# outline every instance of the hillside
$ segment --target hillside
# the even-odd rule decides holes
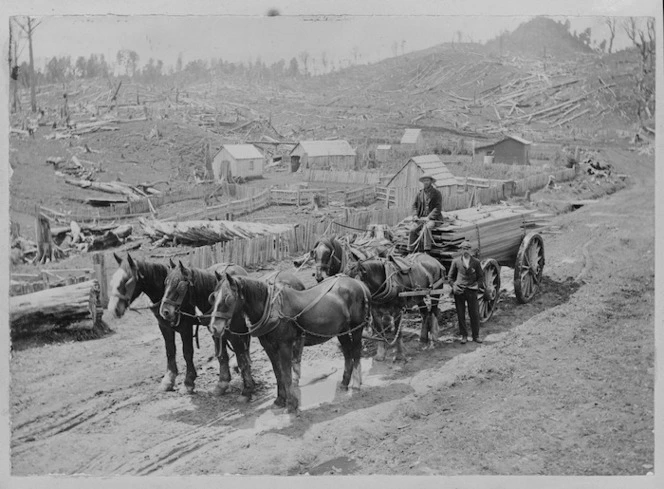
[[[490,53],[498,55],[514,55],[538,57],[567,58],[575,55],[592,53],[592,49],[583,41],[584,33],[575,36],[570,33],[567,26],[561,21],[557,21],[546,17],[537,17],[520,25],[512,33],[505,33],[488,42],[486,46]]]

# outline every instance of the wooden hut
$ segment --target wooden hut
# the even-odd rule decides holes
[[[410,149],[419,151],[424,149],[425,145],[425,141],[421,129],[405,129],[404,133],[400,142],[401,147],[405,149]]]
[[[265,165],[265,157],[253,144],[224,144],[212,161],[212,169],[215,180],[238,178],[249,178],[262,177]]]
[[[420,186],[419,178],[424,174],[432,175],[436,179],[434,184],[438,187],[456,186],[458,181],[442,161],[439,155],[431,154],[411,157],[404,165],[401,169],[397,171],[387,184],[388,187],[407,188],[416,188]]]
[[[502,139],[491,143],[476,147],[474,151],[474,161],[482,163],[498,163],[518,165],[530,165],[529,154],[529,148],[532,143],[517,136],[509,135]]]
[[[376,147],[375,154],[375,160],[378,162],[383,163],[388,161],[391,149],[391,145],[385,144],[381,144]]]
[[[356,163],[356,152],[346,140],[321,140],[319,141],[300,141],[290,153],[291,160],[299,161],[299,170],[309,169],[326,170],[351,170],[355,169]]]

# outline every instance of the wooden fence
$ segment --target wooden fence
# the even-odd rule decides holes
[[[329,202],[329,197],[327,189],[317,189],[304,188],[295,190],[285,189],[271,189],[270,194],[271,205],[295,205],[299,206],[305,204],[309,204],[313,202],[315,196],[318,196],[320,205],[327,205]]]
[[[215,219],[231,219],[269,206],[271,202],[271,193],[270,189],[266,189],[255,195],[242,199],[205,208],[179,214],[163,219],[165,221],[195,220],[208,218]]]
[[[191,253],[189,257],[189,264],[196,267],[205,268],[220,262],[234,263],[243,266],[253,266],[286,259],[290,257],[300,255],[311,250],[316,242],[321,236],[334,234],[341,235],[366,231],[370,224],[385,224],[393,227],[410,213],[409,209],[383,209],[378,211],[350,212],[342,219],[320,221],[316,220],[310,220],[296,225],[293,229],[283,233],[247,239],[239,239],[196,248]]]
[[[305,171],[304,177],[306,181],[314,182],[337,183],[351,183],[358,184],[375,185],[380,183],[381,173],[377,171],[355,171],[351,170],[345,171],[323,170],[312,170],[314,169]]]
[[[361,204],[368,204],[373,202],[377,199],[376,190],[376,186],[370,186],[352,190],[344,191],[344,206],[351,206]]]
[[[451,211],[466,208],[477,203],[490,204],[504,200],[514,195],[523,195],[526,191],[540,189],[548,183],[551,174],[557,182],[567,181],[576,177],[576,169],[562,169],[554,172],[530,176],[523,179],[512,181],[505,181],[495,180],[496,184],[502,181],[502,185],[487,187],[479,187],[475,185],[440,187],[443,199],[443,211]],[[397,188],[393,187],[377,187],[377,199],[386,203],[386,208],[397,207],[411,207],[420,188],[413,187]]]

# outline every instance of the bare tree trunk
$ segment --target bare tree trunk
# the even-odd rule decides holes
[[[28,26],[28,33],[29,53],[30,75],[30,84],[31,106],[31,110],[34,114],[37,110],[36,101],[36,90],[35,86],[36,82],[35,77],[34,63],[33,48],[32,35],[33,31],[32,20],[29,16],[27,20]]]

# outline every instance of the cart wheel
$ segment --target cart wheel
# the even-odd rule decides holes
[[[488,259],[483,261],[481,265],[485,276],[485,283],[491,288],[491,295],[489,299],[484,297],[484,293],[483,289],[478,292],[478,296],[480,323],[484,323],[491,318],[495,310],[496,305],[498,301],[501,283],[500,272],[500,266],[495,259]]]
[[[532,233],[525,236],[518,252],[514,269],[514,289],[517,300],[521,303],[528,303],[539,290],[541,284],[543,268],[545,263],[544,247],[542,237],[536,233]]]

